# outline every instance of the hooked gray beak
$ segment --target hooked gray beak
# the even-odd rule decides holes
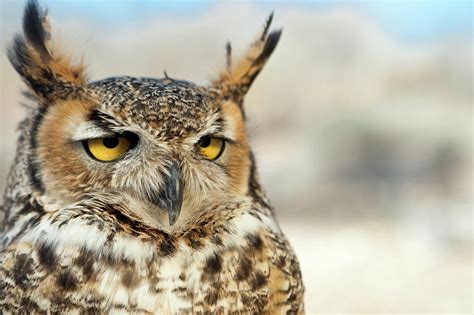
[[[174,225],[178,219],[181,210],[183,198],[183,182],[181,172],[177,163],[173,163],[168,169],[168,174],[164,174],[164,186],[162,190],[158,195],[153,197],[151,201],[155,204],[168,211],[168,215],[169,221],[170,226]]]

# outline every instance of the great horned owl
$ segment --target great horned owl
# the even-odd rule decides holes
[[[269,32],[271,17],[245,57],[231,64],[231,47],[227,45],[227,68],[208,87],[166,77],[161,79],[117,77],[91,82],[86,78],[83,66],[74,65],[52,45],[46,15],[35,1],[29,1],[24,12],[23,35],[16,36],[8,54],[11,63],[29,87],[27,94],[35,104],[29,116],[21,123],[17,154],[10,174],[2,208],[2,229],[0,249],[0,308],[6,313],[76,312],[83,313],[121,312],[171,314],[283,313],[303,314],[303,287],[298,261],[278,224],[271,206],[259,183],[255,160],[249,147],[246,131],[243,97],[279,42],[281,31]]]

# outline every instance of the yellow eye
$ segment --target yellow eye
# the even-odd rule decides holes
[[[200,152],[206,159],[210,160],[214,160],[218,158],[222,153],[224,149],[225,143],[223,139],[215,137],[208,136],[204,136],[199,139],[198,144]]]
[[[118,136],[113,137],[101,138],[87,140],[85,144],[88,150],[92,156],[98,160],[103,161],[112,161],[117,159],[123,155],[131,145],[130,141],[126,137]]]

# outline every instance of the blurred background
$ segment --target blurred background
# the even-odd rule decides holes
[[[165,69],[170,76],[207,84],[224,64],[225,42],[231,39],[235,53],[243,52],[256,35],[270,12],[275,11],[274,27],[284,27],[282,39],[273,56],[247,96],[246,102],[252,140],[264,185],[277,210],[282,227],[299,256],[306,287],[306,309],[309,314],[340,313],[473,313],[473,138],[473,22],[471,1],[357,1],[199,2],[127,1],[44,1],[49,10],[55,34],[60,36],[63,47],[79,59],[83,57],[89,67],[88,73],[93,80],[116,75],[161,77]],[[26,112],[20,105],[23,86],[4,55],[0,53],[0,190],[4,189],[9,166],[13,159],[17,134],[16,126]],[[0,0],[1,51],[21,28],[22,1]]]

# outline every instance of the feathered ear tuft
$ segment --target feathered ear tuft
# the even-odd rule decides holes
[[[51,42],[50,29],[46,14],[39,6],[35,0],[29,0],[25,8],[23,20],[23,35],[17,35],[14,39],[13,44],[8,51],[8,58],[15,69],[32,90],[37,97],[48,103],[56,99],[68,97],[68,96],[87,84],[84,68],[82,64],[75,66],[71,64],[69,59],[61,55],[54,51]]]
[[[265,23],[263,31],[257,39],[251,46],[246,55],[235,63],[232,62],[232,50],[229,42],[226,47],[226,70],[221,73],[218,80],[213,81],[213,85],[221,89],[226,96],[232,99],[241,105],[244,97],[255,79],[263,68],[276,47],[279,41],[282,31],[281,29],[268,33],[273,17],[273,11]]]

